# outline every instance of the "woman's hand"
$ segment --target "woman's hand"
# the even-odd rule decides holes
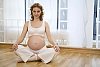
[[[57,53],[58,51],[59,53],[60,49],[58,45],[54,45],[54,48]]]
[[[17,45],[16,43],[12,45],[12,49],[15,50],[19,49],[18,48],[18,43]]]

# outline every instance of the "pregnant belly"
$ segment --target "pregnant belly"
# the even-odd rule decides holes
[[[38,50],[44,47],[45,45],[44,38],[40,36],[34,35],[35,36],[31,36],[28,41],[27,43],[30,49],[31,48],[33,50]]]

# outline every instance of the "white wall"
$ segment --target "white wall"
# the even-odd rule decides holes
[[[93,41],[92,36],[92,32],[93,28],[92,30],[93,26],[92,28],[93,20],[93,0],[87,0],[89,1],[85,0],[69,0],[68,3],[68,19],[69,23],[68,24],[68,28],[69,42],[69,46],[78,47],[88,47],[86,46],[91,47],[92,43],[92,39]]]

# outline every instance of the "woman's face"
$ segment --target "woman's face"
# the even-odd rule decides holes
[[[38,19],[40,17],[41,13],[41,12],[40,8],[37,7],[33,8],[32,14],[33,12],[34,19]]]

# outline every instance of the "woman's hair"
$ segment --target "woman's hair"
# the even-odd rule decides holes
[[[34,3],[30,8],[31,12],[31,20],[34,20],[34,17],[32,13],[33,9],[33,8],[37,7],[41,10],[41,14],[39,18],[42,22],[43,18],[43,14],[44,15],[43,11],[43,7],[38,3]]]

